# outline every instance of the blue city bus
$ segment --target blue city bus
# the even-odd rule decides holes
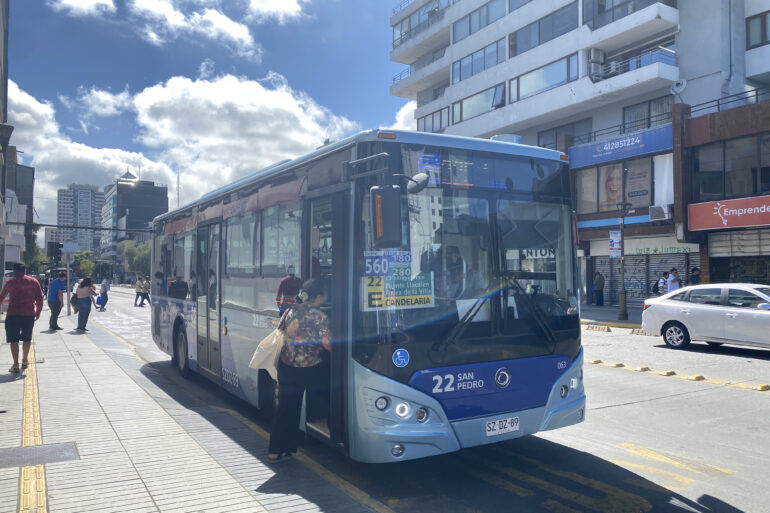
[[[510,142],[505,136],[490,140],[415,132],[373,130],[322,147],[310,154],[257,171],[154,220],[152,320],[153,339],[184,375],[195,372],[269,414],[274,406],[276,385],[267,372],[248,368],[257,344],[276,328],[279,318],[276,290],[290,269],[301,279],[327,279],[331,292],[324,310],[329,314],[334,343],[325,364],[329,386],[305,395],[301,428],[358,461],[377,463],[415,459],[505,440],[583,422],[585,409],[575,241],[575,222],[566,157],[559,152]]]

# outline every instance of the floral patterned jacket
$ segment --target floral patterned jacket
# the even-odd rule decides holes
[[[328,316],[318,308],[302,305],[298,305],[287,311],[285,318],[285,332],[284,343],[280,357],[284,364],[294,367],[311,367],[322,363],[322,351],[324,351],[324,344],[328,344],[331,338]]]

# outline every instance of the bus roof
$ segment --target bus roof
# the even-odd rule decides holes
[[[226,195],[239,187],[255,183],[272,177],[287,169],[318,158],[355,143],[378,141],[439,146],[474,151],[483,151],[551,160],[561,160],[563,153],[549,149],[504,141],[424,132],[381,129],[383,130],[366,130],[330,144],[325,145],[312,152],[296,158],[284,160],[249,174],[231,183],[206,193],[196,200],[156,217],[154,222],[159,221],[200,204],[205,203],[217,197]]]

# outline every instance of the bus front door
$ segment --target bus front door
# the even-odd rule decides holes
[[[196,259],[197,263],[197,344],[198,366],[204,376],[215,381],[219,381],[221,372],[220,330],[219,313],[219,292],[220,228],[218,224],[199,227],[197,237]]]
[[[310,401],[308,415],[308,424],[335,443],[346,443],[345,416],[346,379],[348,346],[346,337],[349,300],[347,250],[350,245],[348,209],[349,195],[343,191],[332,195],[314,198],[309,201],[309,237],[303,272],[310,277],[324,280],[329,290],[329,299],[322,308],[329,316],[333,342],[331,351],[325,363],[329,371],[329,387]]]

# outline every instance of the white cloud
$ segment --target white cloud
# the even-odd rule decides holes
[[[249,0],[249,12],[258,19],[276,18],[281,23],[290,18],[300,17],[303,13],[302,5],[310,2],[310,0]]]
[[[169,184],[169,205],[176,205],[176,169],[181,173],[181,204],[198,198],[201,194],[280,160],[295,157],[313,150],[327,138],[338,139],[360,128],[358,124],[334,114],[304,93],[292,90],[283,76],[272,73],[263,80],[257,81],[226,75],[212,79],[176,77],[141,91],[132,98],[127,91],[116,94],[91,88],[79,97],[93,100],[89,105],[95,115],[111,115],[123,109],[135,116],[138,129],[136,140],[148,148],[155,158],[117,148],[95,148],[74,141],[60,130],[53,104],[38,100],[20,89],[15,82],[9,81],[9,121],[16,127],[11,142],[25,151],[25,156],[36,169],[36,196],[53,198],[57,190],[71,183],[88,183],[103,187],[125,172],[127,167],[144,179]],[[43,223],[56,221],[56,201],[41,201],[36,207]]]
[[[399,130],[416,130],[416,121],[414,117],[415,111],[417,106],[415,101],[410,101],[403,105],[396,114],[396,118],[395,123],[389,126],[382,126],[379,128]]]
[[[137,18],[138,28],[143,38],[153,45],[160,46],[167,42],[181,37],[200,36],[210,40],[218,41],[230,47],[239,55],[257,60],[261,57],[261,48],[254,40],[247,26],[228,17],[219,9],[205,8],[201,11],[195,11],[187,14],[181,10],[179,4],[169,0],[132,0],[128,5],[131,14]]]
[[[72,16],[78,16],[101,15],[108,13],[114,13],[116,10],[113,0],[50,0],[49,5],[55,10],[60,11]]]
[[[211,58],[205,58],[201,63],[198,70],[198,78],[203,79],[209,78],[214,72],[215,64],[216,64]]]
[[[93,87],[87,90],[83,88],[80,91],[79,100],[80,104],[84,110],[86,118],[95,117],[105,117],[118,115],[131,106],[132,99],[127,89],[120,93],[114,94],[108,91],[97,89]]]

